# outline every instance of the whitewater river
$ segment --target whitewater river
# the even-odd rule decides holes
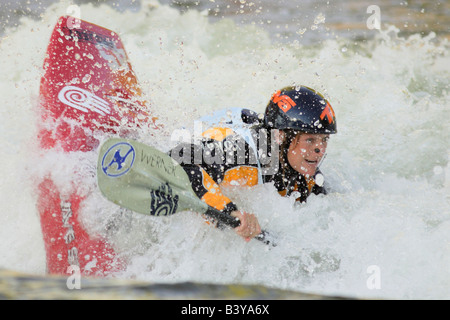
[[[194,282],[220,284],[255,284],[280,289],[344,296],[411,299],[450,299],[450,111],[449,2],[391,1],[231,1],[205,0],[200,2],[168,1],[110,1],[99,6],[76,0],[77,7],[69,7],[70,1],[3,1],[1,5],[0,60],[0,138],[2,149],[0,172],[0,267],[35,274],[45,274],[45,255],[37,211],[34,184],[48,170],[59,171],[62,184],[70,182],[73,162],[80,162],[79,155],[69,158],[50,152],[43,160],[36,155],[36,116],[42,65],[51,32],[58,18],[75,8],[83,19],[116,31],[122,38],[134,69],[151,105],[153,114],[166,126],[163,132],[141,132],[141,141],[163,148],[174,143],[170,133],[181,126],[192,127],[196,119],[211,111],[227,107],[247,107],[262,113],[273,91],[295,83],[315,88],[329,99],[336,113],[339,132],[329,142],[327,156],[321,168],[333,191],[327,196],[311,196],[306,204],[294,207],[293,199],[280,197],[269,184],[248,190],[226,190],[236,203],[257,215],[263,227],[277,235],[279,246],[271,249],[256,241],[245,243],[231,231],[214,230],[193,213],[182,213],[169,218],[153,218],[122,211],[102,198],[90,174],[80,180],[91,194],[83,214],[83,221],[92,232],[104,234],[107,223],[114,219],[119,227],[110,239],[130,261],[128,268],[117,277],[160,283]],[[96,156],[88,155],[80,161],[88,173]],[[374,28],[379,8],[380,29]]]

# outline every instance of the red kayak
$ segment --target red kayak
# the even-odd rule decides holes
[[[99,145],[98,132],[126,136],[127,128],[131,129],[141,126],[155,126],[148,105],[143,99],[141,91],[119,36],[110,30],[81,20],[75,20],[71,17],[60,17],[51,36],[44,65],[44,74],[41,80],[40,94],[41,104],[41,118],[39,122],[39,139],[42,152],[52,150],[68,155],[74,152],[96,152]],[[80,210],[86,197],[75,184],[58,188],[56,181],[58,173],[54,172],[49,167],[49,174],[41,180],[38,186],[38,208],[46,253],[47,272],[51,274],[66,274],[78,267],[82,275],[105,276],[122,269],[124,266],[106,239],[88,233],[80,221]],[[71,177],[63,177],[68,182]]]

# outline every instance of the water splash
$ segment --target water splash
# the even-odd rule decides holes
[[[327,158],[321,167],[333,192],[326,197],[312,196],[306,204],[296,208],[292,199],[279,197],[270,184],[250,190],[226,190],[240,206],[257,214],[263,227],[278,235],[279,247],[270,249],[256,241],[246,244],[232,232],[212,229],[197,214],[188,212],[165,218],[143,217],[120,209],[104,200],[95,187],[94,167],[95,155],[77,154],[67,157],[52,152],[45,155],[44,161],[37,163],[35,116],[42,65],[50,33],[58,17],[66,12],[64,4],[55,4],[44,13],[40,21],[23,18],[19,27],[1,40],[0,81],[4,105],[0,112],[2,142],[8,152],[3,157],[1,193],[2,205],[0,251],[2,255],[1,266],[30,272],[45,273],[45,261],[32,181],[51,166],[61,185],[70,181],[74,167],[80,168],[77,183],[85,186],[89,199],[84,212],[84,221],[93,233],[108,234],[130,261],[128,269],[119,276],[158,282],[196,281],[218,283],[256,283],[278,288],[324,293],[395,298],[448,298],[450,245],[448,240],[450,192],[448,156],[450,151],[449,112],[449,44],[430,35],[401,37],[395,28],[382,29],[376,39],[357,43],[341,38],[324,41],[317,45],[305,46],[298,42],[283,44],[272,43],[266,33],[254,26],[237,26],[228,18],[212,24],[202,13],[190,10],[183,14],[167,6],[146,1],[139,12],[118,12],[106,6],[82,5],[82,18],[115,30],[121,35],[135,71],[153,107],[153,112],[167,126],[155,142],[154,132],[141,132],[141,141],[163,148],[170,142],[170,131],[180,127],[180,118],[188,126],[205,113],[225,107],[247,107],[262,112],[273,91],[285,86],[300,83],[315,88],[326,95],[336,111],[339,133],[330,140]],[[370,289],[367,284],[369,266],[379,266],[380,289]]]

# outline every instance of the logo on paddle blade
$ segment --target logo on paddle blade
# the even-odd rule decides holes
[[[123,175],[127,173],[131,168],[134,162],[136,154],[135,150],[131,144],[124,142],[120,142],[110,147],[104,155],[102,161],[102,169],[105,174],[110,177],[118,177]]]
[[[150,192],[151,198],[151,202],[150,215],[159,216],[165,216],[174,214],[176,212],[178,205],[178,199],[179,199],[178,195],[173,196],[172,189],[168,183],[165,183],[160,186],[158,190],[153,190]]]

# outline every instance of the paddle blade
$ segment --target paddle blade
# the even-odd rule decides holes
[[[139,213],[150,215],[163,216],[170,215],[180,211],[192,210],[203,214],[208,208],[207,204],[201,201],[193,191],[188,176],[182,167],[168,155],[152,147],[133,140],[114,138],[110,138],[101,146],[98,160],[97,173],[99,187],[103,195],[113,203]]]

